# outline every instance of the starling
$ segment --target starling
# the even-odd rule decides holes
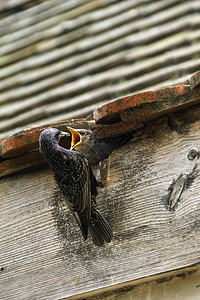
[[[121,135],[117,136],[113,136],[110,138],[98,140],[95,135],[91,130],[83,129],[76,129],[69,127],[67,127],[72,136],[71,141],[71,149],[78,151],[84,155],[87,159],[91,167],[92,166],[99,164],[100,171],[101,177],[101,181],[104,182],[102,166],[102,164],[109,156],[112,152],[114,150],[124,145],[132,138],[132,134],[128,133]]]
[[[81,153],[86,157],[89,162],[91,166],[96,165],[108,158],[112,151],[126,144],[132,137],[133,136],[129,133],[117,136],[114,136],[108,139],[100,139],[102,140],[97,139],[93,131],[85,129],[76,129],[69,127],[67,127],[72,136],[71,143],[71,149],[75,149]]]
[[[66,149],[59,145],[60,138],[65,135],[69,135],[69,133],[62,132],[54,128],[49,128],[42,131],[40,136],[39,147],[40,151],[48,163],[54,175],[56,181],[61,191],[65,198],[67,204],[74,214],[79,225],[83,236],[85,240],[87,239],[89,230],[95,245],[100,246],[105,242],[110,242],[112,237],[112,231],[109,225],[103,216],[98,211],[95,206],[95,198],[97,194],[97,182],[86,157],[78,151]]]

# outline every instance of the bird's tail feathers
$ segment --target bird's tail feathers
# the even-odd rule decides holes
[[[92,237],[93,241],[95,245],[99,246],[103,245],[104,241],[109,243],[111,241],[112,237],[112,231],[109,224],[108,223],[103,216],[99,213],[97,209],[93,207],[92,209],[91,216],[91,220],[89,226],[89,230]]]
[[[75,212],[74,214],[77,222],[79,226],[84,239],[86,240],[88,235],[88,223],[86,218]]]
[[[89,228],[90,233],[92,237],[93,243],[97,246],[102,246],[104,244],[104,240],[95,230],[91,225]]]

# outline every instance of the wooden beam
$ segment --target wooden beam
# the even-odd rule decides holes
[[[161,297],[165,300],[178,299],[176,300],[199,299],[199,284],[200,270],[197,266],[193,266],[193,267],[172,271],[166,274],[166,273],[157,275],[127,283],[127,286],[122,286],[115,289],[111,288],[106,291],[105,290],[101,292],[99,291],[89,292],[82,295],[65,298],[65,299],[74,300],[82,299],[97,300],[95,299],[109,300],[114,298],[126,300],[133,300],[144,299],[150,296],[153,299],[160,299]]]
[[[102,212],[111,225],[113,232],[113,238],[112,242],[101,247],[95,247],[91,240],[84,241],[73,217],[56,187],[53,176],[49,169],[40,166],[11,175],[1,179],[0,184],[0,193],[1,203],[0,207],[1,223],[0,235],[1,245],[0,249],[1,265],[0,283],[2,295],[8,299],[63,299],[76,296],[80,298],[86,293],[124,286],[135,281],[168,272],[194,266],[200,263],[200,233],[199,218],[200,204],[199,200],[200,178],[199,170],[200,160],[198,156],[193,159],[189,159],[188,155],[192,149],[200,150],[200,105],[170,115],[158,120],[143,130],[138,132],[129,144],[113,152],[104,167],[104,171],[106,182],[105,188],[99,188],[97,200],[98,209]],[[173,182],[177,182],[180,174],[188,176],[193,172],[194,176],[189,183],[183,190],[173,210],[169,206],[169,198]]]

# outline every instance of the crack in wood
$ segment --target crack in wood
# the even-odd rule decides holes
[[[178,201],[180,201],[180,198],[182,194],[185,187],[185,183],[187,178],[187,174],[180,174],[178,178],[175,181],[174,179],[171,185],[170,184],[168,191],[169,189],[170,195],[169,193],[168,204],[169,210],[172,211],[174,210],[176,206]]]
[[[167,199],[167,206],[170,212],[171,211],[175,211],[175,210],[177,206],[178,202],[180,202],[182,194],[186,189],[190,188],[195,179],[198,175],[200,171],[200,164],[198,163],[196,163],[192,171],[188,174],[181,173],[175,181],[174,179],[171,185],[170,185],[168,189],[169,191],[169,195]]]

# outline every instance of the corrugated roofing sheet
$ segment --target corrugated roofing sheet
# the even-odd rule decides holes
[[[140,91],[176,84],[184,80],[200,68],[200,1],[180,0],[157,1],[143,0],[105,1],[67,0],[34,1],[20,0],[1,0],[0,5],[0,139],[24,128],[51,122],[86,116],[95,108],[111,100]]]

